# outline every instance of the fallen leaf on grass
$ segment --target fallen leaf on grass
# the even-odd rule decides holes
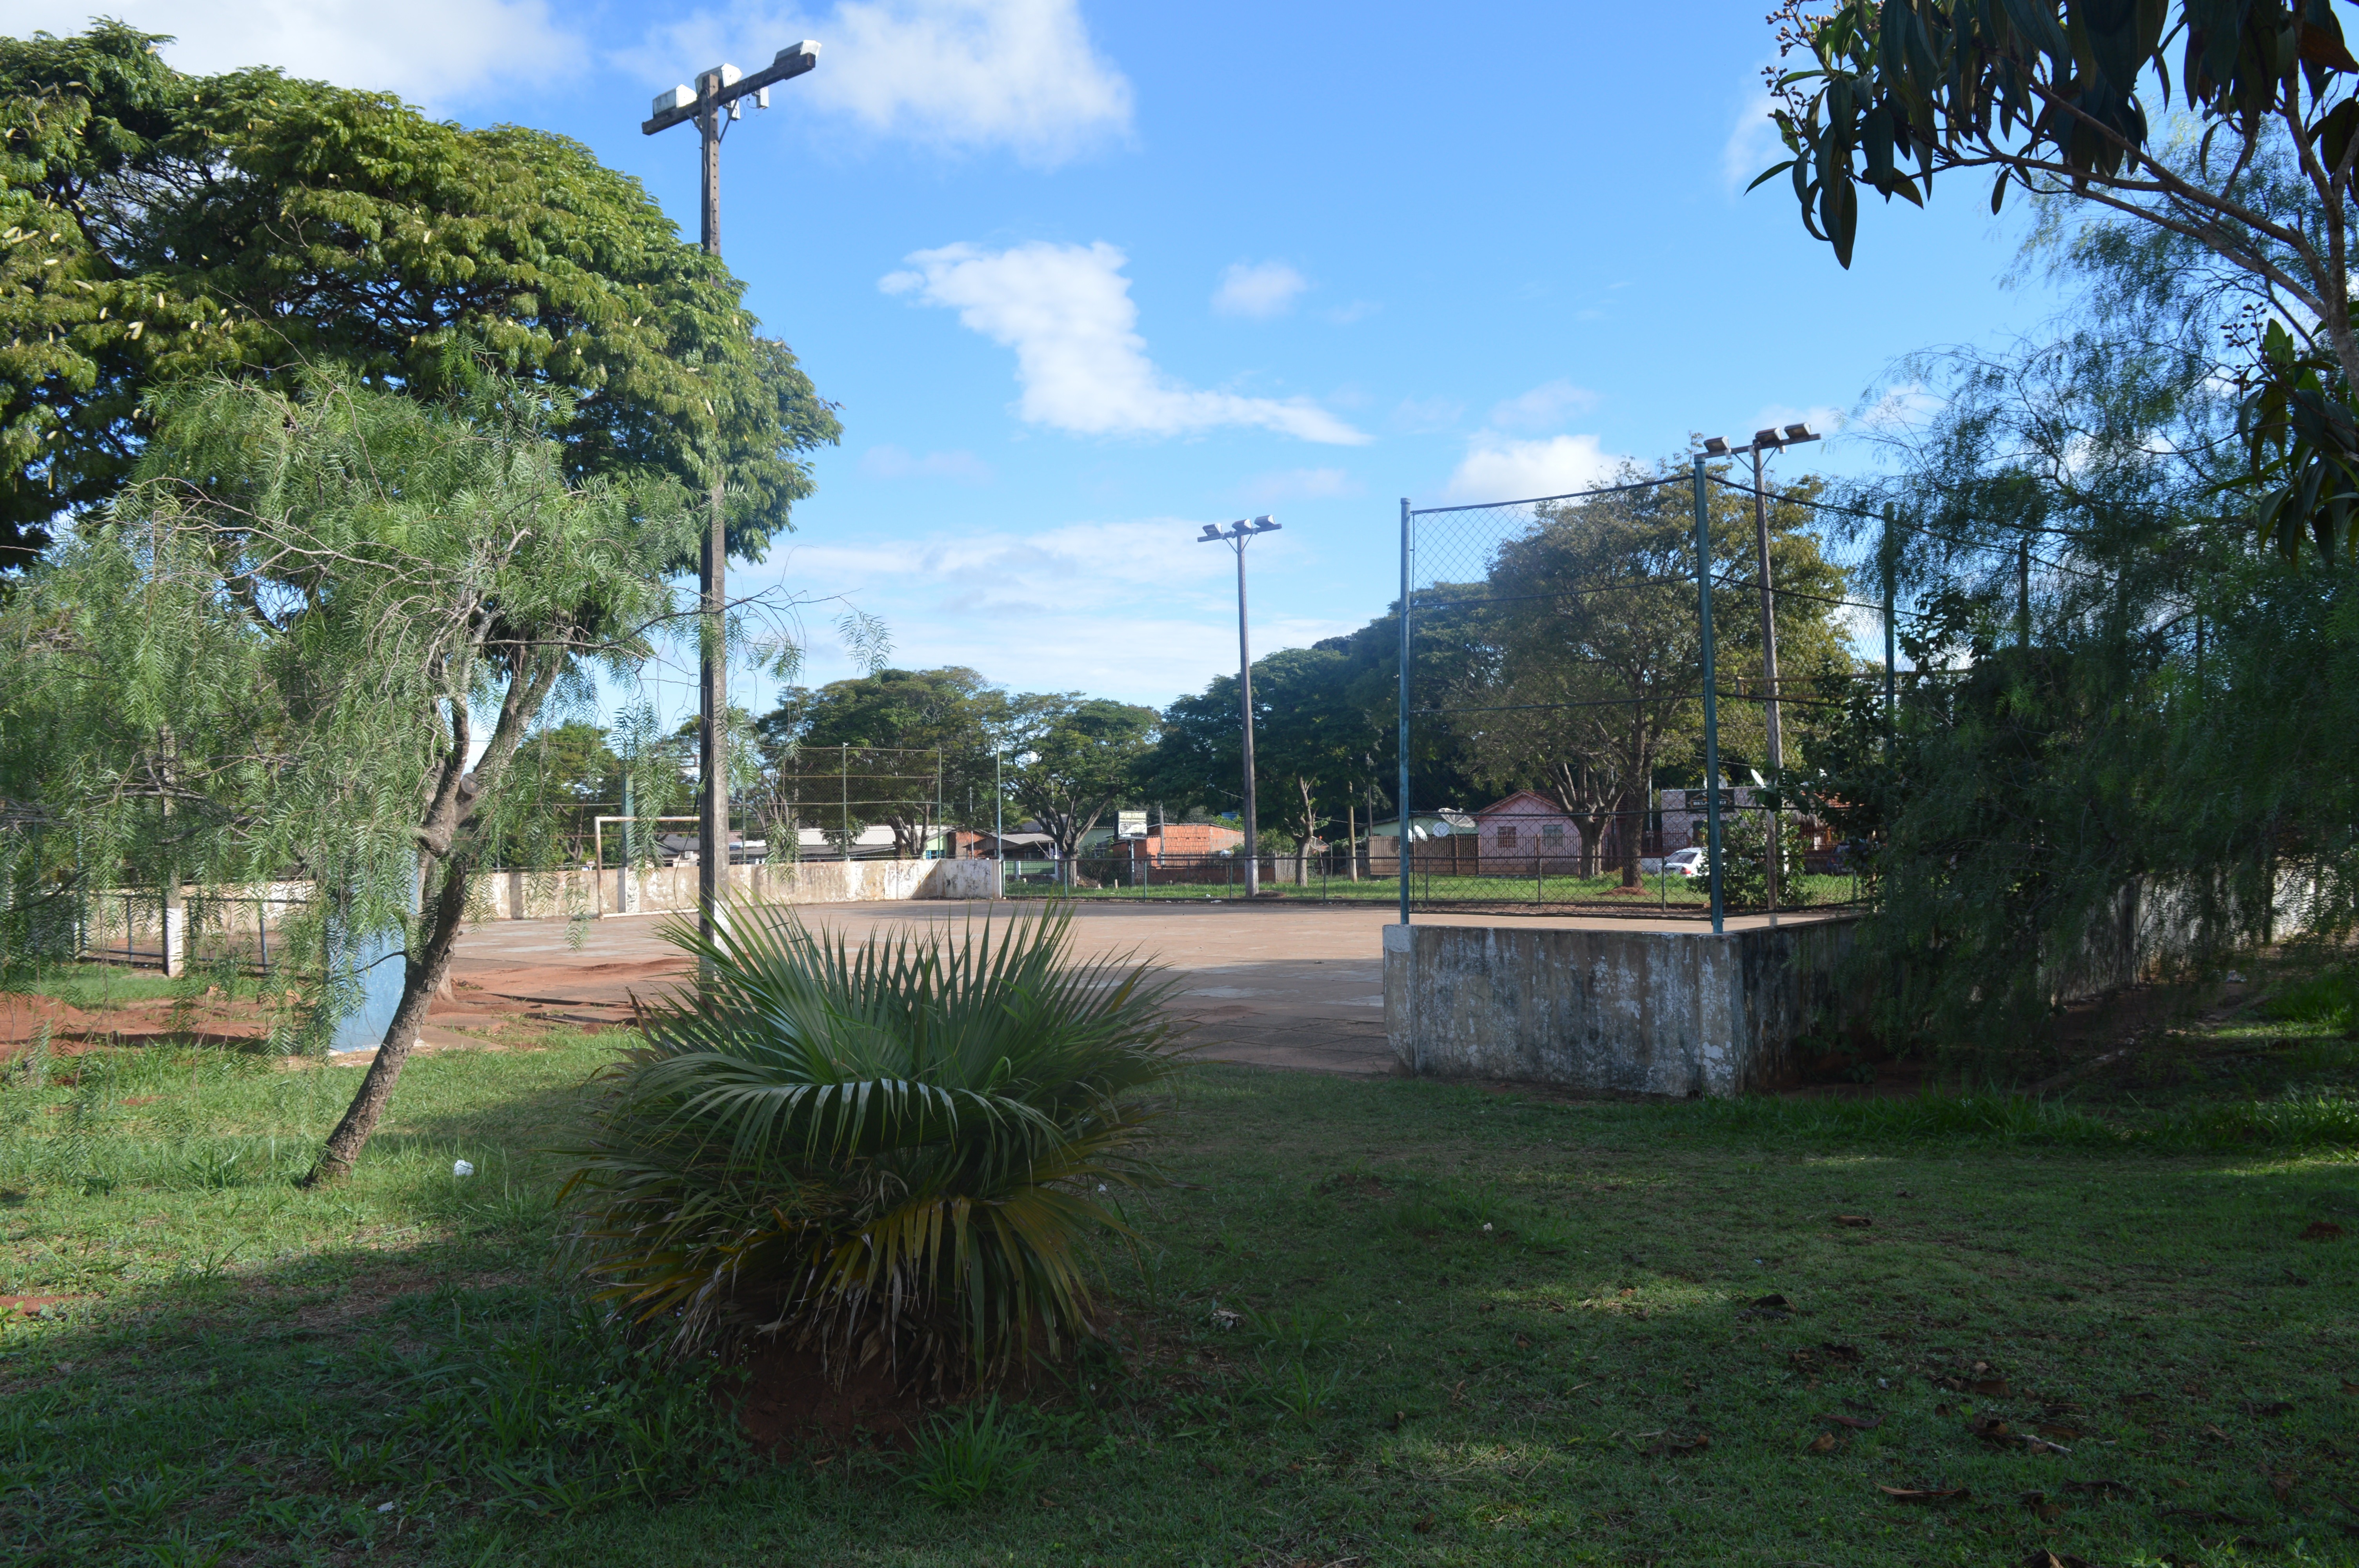
[[[2344,1235],[2343,1227],[2332,1221],[2318,1220],[2310,1223],[2299,1235],[2299,1238],[2307,1241],[2326,1241],[2339,1238]]]
[[[2025,1493],[2020,1499],[2027,1508],[2041,1519],[2051,1522],[2060,1518],[2065,1510],[2063,1503],[2049,1498],[2044,1492]]]
[[[1822,1414],[1819,1419],[1858,1431],[1870,1431],[1878,1428],[1883,1422],[1883,1416],[1877,1415],[1864,1418],[1836,1413]]]
[[[2223,1443],[2228,1441],[2228,1435],[2215,1424],[2207,1423],[2198,1430],[2196,1436],[2206,1440]]]
[[[1821,1433],[1807,1445],[1808,1452],[1824,1454],[1834,1451],[1841,1444],[1841,1440],[1834,1433]]]
[[[2002,1398],[2011,1397],[2010,1385],[2004,1377],[1971,1380],[1965,1383],[1965,1390],[1983,1397]]]
[[[2077,1556],[2057,1553],[2046,1548],[2034,1548],[2021,1562],[2020,1568],[2091,1568],[2087,1561]]]
[[[1833,1223],[1839,1227],[1855,1228],[1870,1227],[1874,1222],[1870,1217],[1856,1215],[1839,1215],[1832,1216]]]
[[[2126,1484],[2116,1480],[2104,1479],[2071,1481],[2063,1484],[2065,1491],[2090,1493],[2114,1493],[2126,1498],[2131,1490]]]
[[[1420,1535],[1431,1532],[1435,1527],[1436,1521],[1435,1515],[1429,1511],[1420,1516],[1411,1526],[1413,1531]]]
[[[1966,1498],[1971,1495],[1969,1487],[1922,1489],[1897,1487],[1878,1483],[1878,1490],[1895,1502],[1929,1503]]]
[[[2003,1418],[1988,1415],[1976,1415],[1969,1421],[1969,1430],[1972,1434],[1987,1442],[2004,1443],[2012,1441],[2015,1435],[2011,1427]]]
[[[2297,1407],[2289,1401],[2273,1401],[2265,1403],[2247,1400],[2244,1407],[2246,1414],[2256,1417],[2273,1417],[2291,1412]]]
[[[2061,1422],[2044,1422],[2036,1425],[2035,1430],[2041,1436],[2053,1442],[2063,1443],[2076,1442],[2087,1434],[2085,1431],[2071,1423]]]
[[[1823,1343],[1818,1348],[1832,1360],[1848,1363],[1858,1363],[1862,1358],[1861,1352],[1855,1347],[1848,1345]]]
[[[1691,1439],[1683,1441],[1666,1434],[1644,1451],[1649,1457],[1679,1457],[1687,1456],[1708,1450],[1712,1444],[1708,1434],[1700,1433]]]
[[[2276,1499],[2281,1503],[2288,1501],[2297,1477],[2292,1472],[2278,1474],[2264,1469],[2261,1473]]]
[[[1521,1334],[1517,1334],[1514,1338],[1513,1343],[1516,1349],[1522,1350],[1530,1348],[1532,1341]]]

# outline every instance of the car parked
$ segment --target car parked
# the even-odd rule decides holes
[[[1642,875],[1668,875],[1687,878],[1700,877],[1706,874],[1707,849],[1698,846],[1680,849],[1662,858],[1643,858],[1638,865]]]

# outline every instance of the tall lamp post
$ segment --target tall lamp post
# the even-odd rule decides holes
[[[1242,763],[1243,784],[1242,819],[1245,864],[1245,892],[1248,899],[1256,897],[1259,892],[1256,828],[1256,801],[1255,777],[1253,699],[1251,691],[1245,547],[1254,535],[1280,529],[1272,515],[1267,514],[1234,522],[1225,529],[1211,524],[1204,524],[1198,542],[1227,543],[1236,554],[1240,658],[1239,679],[1242,728]]]
[[[724,481],[716,460],[708,495],[708,518],[700,553],[700,641],[699,922],[701,933],[710,939],[723,926],[729,825],[726,740],[727,686],[723,631],[726,589]],[[693,122],[700,131],[701,154],[701,243],[707,254],[720,256],[719,152],[726,124],[742,117],[742,101],[750,95],[759,108],[767,109],[770,86],[810,71],[816,66],[820,44],[807,39],[777,53],[771,65],[747,77],[727,63],[700,73],[693,88],[682,84],[655,97],[652,117],[642,124],[643,134],[652,135],[679,124]]]
[[[1753,495],[1763,649],[1766,748],[1770,776],[1774,781],[1782,771],[1782,743],[1779,709],[1779,687],[1764,463],[1767,453],[1822,439],[1803,423],[1757,430],[1748,445],[1732,449],[1719,437],[1705,441],[1706,453],[1714,457],[1750,455],[1753,471]],[[1767,831],[1767,899],[1773,925],[1778,905],[1781,860],[1778,812],[1771,811]]]

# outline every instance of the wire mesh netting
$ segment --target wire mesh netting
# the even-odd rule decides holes
[[[1392,841],[1408,849],[1386,866],[1412,906],[1471,905],[1682,918],[1851,907],[1865,897],[1862,851],[1802,782],[1810,752],[1870,713],[1886,667],[1864,652],[1882,637],[1885,607],[1855,586],[1875,577],[1854,529],[1836,526],[1812,495],[1778,496],[1700,468],[1566,495],[1494,504],[1404,510],[1404,578],[1410,600],[1401,707],[1404,811]]]
[[[922,858],[947,822],[942,794],[943,761],[940,750],[844,746],[802,746],[779,757],[750,806],[772,862],[803,858]]]

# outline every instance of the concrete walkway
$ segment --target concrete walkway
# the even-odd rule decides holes
[[[1204,1059],[1362,1076],[1386,1076],[1397,1070],[1384,1036],[1382,932],[1397,915],[1390,907],[1209,901],[1186,903],[1085,900],[1071,902],[1074,948],[1084,957],[1133,954],[1159,962],[1181,981],[1180,1010],[1192,1021]],[[569,945],[565,922],[501,922],[473,928],[462,937],[452,962],[456,1000],[437,1005],[426,1038],[451,1030],[453,1041],[522,1014],[542,1022],[612,1027],[626,1023],[630,994],[649,995],[688,979],[688,967],[658,933],[671,916],[636,916],[590,921],[579,949]],[[1038,910],[1038,903],[916,901],[877,903],[803,905],[794,911],[809,926],[859,941],[872,932],[896,927],[960,926]],[[1419,924],[1695,930],[1695,922],[1437,914],[1417,915]],[[1732,929],[1765,922],[1729,921]]]

